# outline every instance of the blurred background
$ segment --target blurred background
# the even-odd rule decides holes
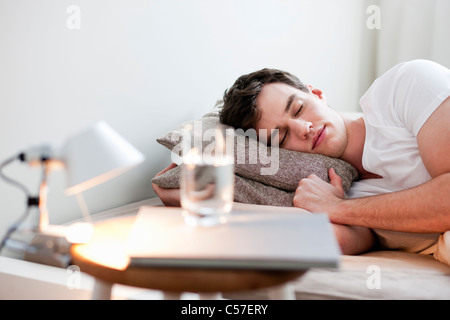
[[[279,68],[295,74],[303,81],[323,90],[327,96],[329,104],[338,111],[359,111],[359,100],[375,78],[399,62],[420,58],[430,59],[450,68],[450,1],[444,0],[239,0],[147,0],[70,0],[0,0],[0,161],[32,146],[44,143],[59,144],[99,119],[103,119],[147,156],[144,163],[123,175],[83,193],[91,213],[97,212],[154,196],[150,179],[170,163],[170,155],[168,150],[156,143],[156,138],[185,121],[199,117],[209,111],[238,76],[265,67]],[[48,203],[51,223],[62,223],[82,217],[76,199],[64,195],[65,171],[56,171],[50,174]],[[0,236],[19,216],[25,208],[25,196],[18,190],[0,179]],[[33,193],[37,193],[40,171],[19,163],[6,167],[5,174],[26,184]]]

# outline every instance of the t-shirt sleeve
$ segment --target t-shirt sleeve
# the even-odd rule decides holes
[[[392,105],[400,121],[416,136],[417,136],[421,128],[426,121],[437,108],[450,94],[450,70],[434,62],[425,60],[414,60],[400,65],[396,72],[392,98]]]

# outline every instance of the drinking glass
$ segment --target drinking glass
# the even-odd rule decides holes
[[[212,226],[226,223],[230,215],[234,196],[234,129],[220,124],[213,129],[201,130],[201,123],[186,125],[183,129],[182,164],[182,171],[180,184],[181,194],[181,205],[183,209],[183,214],[186,224],[193,226]]]

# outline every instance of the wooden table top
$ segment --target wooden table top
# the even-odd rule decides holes
[[[172,268],[150,267],[129,267],[130,258],[126,252],[126,241],[133,225],[136,215],[128,215],[95,223],[93,237],[89,243],[73,245],[71,249],[72,259],[72,264],[77,265],[81,271],[91,275],[98,279],[108,282],[171,292],[228,292],[246,290],[252,290],[280,285],[300,277],[305,271],[242,270],[201,268]]]

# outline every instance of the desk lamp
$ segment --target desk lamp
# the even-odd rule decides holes
[[[52,147],[48,145],[33,147],[10,158],[0,164],[0,176],[7,181],[24,191],[27,197],[27,206],[24,214],[7,232],[0,244],[0,251],[4,248],[21,255],[22,259],[52,265],[65,267],[70,263],[70,257],[69,253],[71,242],[81,242],[69,238],[70,233],[74,231],[74,226],[65,227],[61,226],[49,225],[49,218],[46,205],[47,199],[47,176],[50,171],[56,169],[65,169],[67,173],[67,195],[80,195],[83,191],[93,187],[121,174],[144,160],[144,156],[108,125],[101,120],[83,132],[68,139],[62,147]],[[42,176],[38,196],[31,196],[26,187],[4,175],[1,171],[5,166],[17,160],[33,166],[38,166],[42,168]],[[14,234],[19,234],[19,239],[13,237]],[[76,228],[80,228],[80,224],[76,224]]]

